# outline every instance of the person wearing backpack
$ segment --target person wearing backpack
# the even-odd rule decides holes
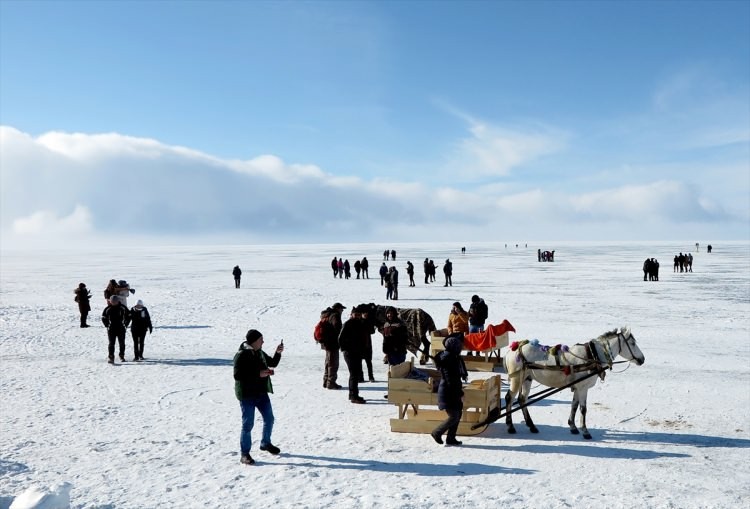
[[[327,308],[321,312],[320,319],[316,328],[316,339],[319,343],[322,349],[326,352],[325,357],[323,387],[332,390],[337,390],[343,387],[337,383],[338,372],[340,361],[339,344],[338,337],[342,328],[342,321],[341,314],[346,307],[337,301],[333,306]]]
[[[109,305],[103,310],[102,317],[102,322],[107,329],[108,339],[108,363],[114,364],[114,357],[115,341],[119,342],[119,355],[121,362],[125,362],[125,341],[126,329],[130,322],[130,313],[127,307],[123,304],[118,296],[112,295],[109,299]]]

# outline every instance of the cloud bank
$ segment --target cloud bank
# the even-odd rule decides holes
[[[404,241],[457,240],[513,240],[556,239],[564,240],[693,238],[715,231],[715,237],[742,238],[747,228],[747,210],[727,211],[719,201],[680,181],[655,179],[648,182],[569,195],[544,186],[510,191],[490,185],[469,192],[448,187],[432,188],[423,182],[376,179],[366,180],[350,175],[333,175],[312,164],[290,164],[273,155],[261,155],[249,160],[226,160],[185,147],[166,145],[156,140],[122,135],[51,132],[35,137],[9,126],[0,126],[2,231],[6,238],[60,235],[222,236],[236,240],[246,237],[271,242]],[[515,150],[549,151],[532,145],[515,148],[487,137],[511,167]],[[482,153],[482,147],[472,146],[473,152]]]

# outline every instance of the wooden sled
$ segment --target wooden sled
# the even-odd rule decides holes
[[[413,359],[390,368],[388,382],[388,401],[398,407],[398,417],[390,419],[391,432],[431,433],[437,425],[447,418],[447,413],[436,408],[438,403],[437,388],[441,374],[436,370],[418,368],[430,377],[427,381],[405,378],[414,367]],[[487,419],[492,411],[497,408],[500,396],[501,380],[499,374],[483,380],[476,380],[464,385],[464,408],[457,435],[475,435],[481,433],[485,428],[473,430],[472,426]]]

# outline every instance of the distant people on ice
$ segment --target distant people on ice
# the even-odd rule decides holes
[[[128,283],[124,280],[117,281],[112,278],[104,291],[105,300],[109,303],[110,297],[114,295],[120,297],[120,301],[127,309],[127,299],[130,293],[135,294],[135,289],[131,289]]]
[[[356,279],[360,279],[361,265],[361,261],[356,259],[353,265],[355,270],[356,275]]]
[[[233,269],[232,273],[234,278],[235,286],[236,290],[240,288],[241,278],[242,271],[238,265],[236,265]]]
[[[429,284],[430,271],[428,258],[425,258],[424,263],[423,261],[424,280],[424,284]]]
[[[386,287],[386,300],[398,300],[398,272],[395,266],[391,266],[388,270],[385,277]]]
[[[674,261],[673,272],[681,272],[692,272],[693,255],[690,253],[684,254],[680,252],[679,255],[674,256]]]
[[[333,273],[333,277],[335,278],[338,274],[338,261],[336,257],[334,257],[331,262],[331,266]]]
[[[78,305],[80,316],[80,328],[86,328],[90,326],[87,323],[87,318],[88,314],[91,310],[90,302],[91,294],[84,283],[79,283],[78,287],[74,291],[75,296],[74,301],[78,303]]]
[[[144,306],[143,301],[139,299],[134,307],[130,309],[131,326],[131,331],[134,347],[134,361],[140,361],[144,360],[143,354],[146,332],[153,333],[153,327],[148,309]]]
[[[429,260],[429,265],[428,263],[429,271],[429,278],[430,282],[434,282],[436,279],[436,266],[433,260]]]
[[[538,248],[538,261],[541,262],[554,262],[554,255],[555,251],[554,250],[550,251],[542,251]]]
[[[108,363],[114,364],[115,341],[117,341],[119,348],[119,357],[121,362],[125,362],[125,340],[126,330],[131,320],[128,308],[121,302],[120,297],[116,295],[112,295],[109,299],[109,303],[102,313],[102,324],[107,328],[108,342]]]
[[[383,262],[380,267],[379,270],[379,274],[381,278],[381,286],[385,286],[386,282],[386,278],[388,274],[388,268],[385,262]]]
[[[707,246],[707,253],[711,253],[712,251],[712,245],[710,244],[708,245]]]
[[[345,279],[350,279],[351,275],[351,268],[348,259],[346,259],[343,264]]]
[[[271,377],[274,373],[274,368],[278,366],[284,348],[283,339],[277,347],[272,358],[262,350],[264,341],[262,333],[254,329],[250,329],[233,360],[233,370],[235,394],[240,404],[242,419],[240,441],[240,463],[252,466],[256,461],[249,455],[252,445],[251,434],[254,424],[256,408],[260,413],[263,421],[261,440],[259,449],[277,456],[281,450],[272,443],[272,433],[275,421],[269,394],[273,392]]]
[[[452,262],[448,259],[447,258],[443,267],[443,270],[445,278],[445,282],[444,287],[452,286]]]
[[[414,266],[411,261],[407,261],[407,266],[406,268],[410,283],[409,286],[411,287],[415,287],[414,276],[415,268],[414,270]]]
[[[368,271],[369,267],[369,263],[366,257],[363,257],[362,262],[361,260],[362,278],[365,279],[369,279],[369,273]]]
[[[655,258],[647,258],[643,264],[644,281],[648,280],[651,281],[658,281],[659,263]]]

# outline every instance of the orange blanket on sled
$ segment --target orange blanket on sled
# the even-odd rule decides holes
[[[489,325],[484,332],[465,334],[463,350],[481,351],[491,349],[496,346],[496,342],[495,337],[503,334],[509,331],[516,332],[515,329],[510,322],[504,320],[500,325]]]

